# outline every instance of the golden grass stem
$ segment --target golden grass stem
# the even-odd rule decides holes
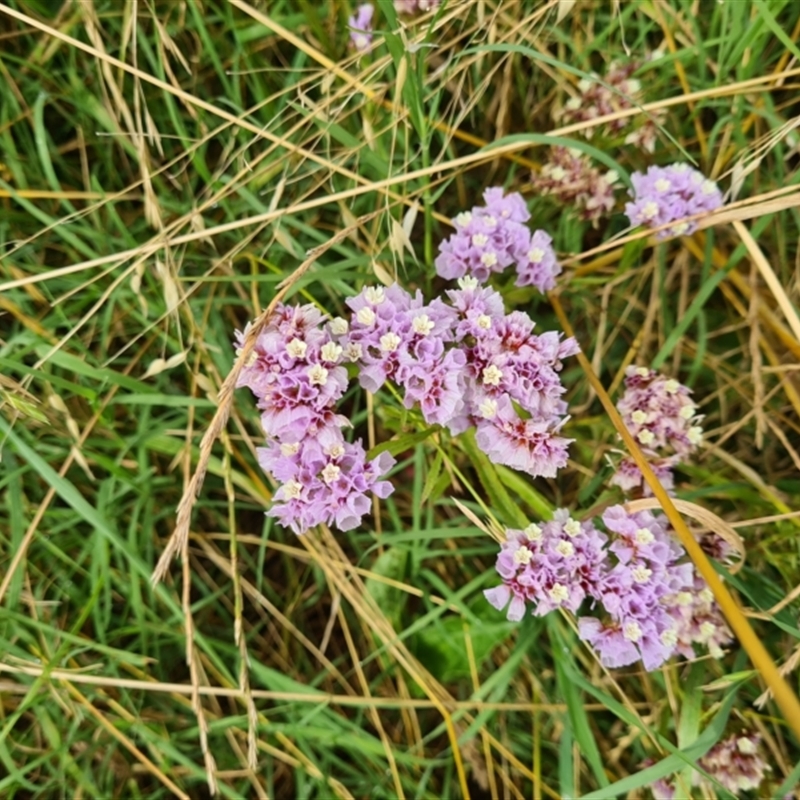
[[[579,352],[577,357],[583,370],[612,422],[667,517],[681,543],[714,595],[731,628],[753,663],[772,692],[788,726],[800,741],[800,702],[779,671],[776,665],[698,543],[692,535],[672,500],[653,472],[645,456],[625,425],[620,415],[583,352]],[[551,294],[552,305],[566,334],[571,337],[574,333],[558,297]]]

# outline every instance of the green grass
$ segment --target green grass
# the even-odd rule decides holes
[[[346,401],[357,435],[393,451],[395,492],[361,528],[343,535],[314,531],[299,539],[264,516],[274,487],[258,468],[259,417],[249,393],[237,391],[226,430],[213,445],[184,554],[156,587],[149,579],[175,527],[176,508],[204,453],[199,445],[218,407],[217,393],[234,362],[233,333],[261,312],[314,247],[321,253],[287,295],[338,316],[361,286],[389,277],[432,296],[446,289],[431,264],[452,216],[476,203],[487,186],[504,185],[525,194],[536,226],[549,230],[567,268],[557,298],[612,398],[627,363],[650,364],[690,384],[705,416],[708,447],[679,474],[678,495],[741,527],[748,560],[728,582],[769,652],[797,689],[798,600],[767,614],[800,584],[799,517],[745,523],[798,511],[800,455],[799,341],[731,221],[655,248],[640,237],[623,237],[622,205],[596,229],[530,188],[530,170],[546,159],[547,145],[566,141],[621,175],[689,158],[727,188],[736,163],[760,156],[737,196],[751,205],[744,221],[796,309],[799,212],[789,194],[798,182],[797,85],[796,65],[800,7],[786,0],[546,4],[460,0],[417,20],[398,19],[388,0],[377,3],[375,49],[360,60],[347,51],[346,21],[356,4],[201,0],[129,4],[14,1],[0,7],[0,727],[0,797],[206,797],[212,785],[224,797],[645,797],[652,780],[677,773],[686,785],[707,748],[744,727],[759,730],[771,770],[759,796],[781,797],[797,785],[800,746],[775,702],[753,706],[767,684],[737,645],[723,659],[673,660],[661,671],[603,670],[564,616],[510,623],[484,601],[498,546],[474,520],[517,526],[565,506],[579,513],[621,497],[606,485],[617,436],[576,359],[566,365],[573,462],[553,481],[531,479],[490,463],[467,434],[454,439],[428,429],[387,390],[371,400],[354,388]],[[664,55],[640,70],[646,104],[669,104],[653,156],[623,144],[624,137],[565,131],[556,114],[582,76],[659,47]],[[553,303],[500,277],[506,304],[532,314],[540,331],[560,329]],[[783,187],[788,195],[775,206],[764,195]]]

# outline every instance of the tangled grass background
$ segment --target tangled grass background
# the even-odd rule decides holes
[[[420,15],[398,17],[391,2],[377,2],[370,46],[358,53],[348,46],[353,3],[194,1],[13,2],[0,6],[0,626],[0,792],[7,797],[512,797],[648,797],[653,783],[666,777],[687,794],[732,796],[718,781],[691,788],[702,755],[733,734],[756,733],[769,770],[757,796],[790,797],[800,779],[798,738],[769,691],[775,664],[797,688],[800,494],[800,323],[798,319],[798,100],[800,6],[780,0],[635,2],[459,0]],[[496,184],[523,193],[536,226],[550,232],[564,271],[548,298],[508,280],[497,283],[509,308],[526,310],[541,331],[573,329],[586,358],[565,365],[571,461],[554,479],[531,480],[489,462],[468,435],[451,438],[420,425],[392,392],[347,395],[347,414],[368,448],[390,441],[395,491],[358,530],[334,535],[323,527],[298,538],[264,516],[275,488],[258,468],[259,413],[246,393],[233,394],[234,332],[284,298],[339,316],[363,285],[397,281],[432,298],[446,288],[433,269],[439,242],[452,233],[451,219]],[[690,385],[704,418],[704,448],[676,477],[677,506],[699,530],[725,523],[743,537],[745,565],[725,582],[767,653],[753,663],[737,643],[720,658],[674,659],[658,672],[604,669],[562,615],[511,623],[487,604],[500,528],[548,518],[556,506],[584,515],[621,500],[607,456],[626,447],[607,412],[631,363],[652,366]],[[689,160],[726,191],[725,205],[689,235],[664,241],[627,225],[624,175]],[[614,63],[634,64],[635,104],[611,101],[601,121],[573,114]],[[576,173],[594,192],[554,193],[552,153],[587,157]]]

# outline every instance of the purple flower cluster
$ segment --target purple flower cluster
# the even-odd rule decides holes
[[[693,453],[702,441],[702,428],[697,423],[700,419],[687,387],[648,368],[629,366],[626,373],[624,393],[616,405],[627,428],[640,445],[656,475],[668,491],[673,487],[672,469],[679,461]],[[638,490],[648,497],[651,493],[634,459],[624,455],[611,482],[627,492]]]
[[[612,63],[602,81],[596,73],[592,73],[590,78],[584,78],[578,84],[578,95],[570,97],[560,115],[565,123],[586,122],[624,110],[639,106],[642,101],[642,90],[641,83],[630,76],[642,65],[636,61],[625,64]],[[640,147],[650,153],[654,152],[657,135],[658,125],[665,112],[659,112],[654,116],[648,116],[633,130],[625,137],[625,143]],[[605,123],[605,132],[609,135],[620,133],[631,124],[633,117],[624,117]],[[584,130],[585,138],[591,138],[596,129],[595,125]]]
[[[683,218],[714,211],[722,205],[722,195],[715,182],[705,178],[701,173],[685,164],[679,163],[665,167],[651,166],[645,174],[635,172],[631,177],[634,189],[633,201],[626,204],[625,212],[632,226],[645,225],[649,227],[659,227],[678,221],[674,226],[658,231],[657,238],[662,239],[692,233],[697,227],[696,221]]]
[[[475,425],[478,444],[493,461],[538,476],[553,477],[566,463],[569,440],[557,434],[566,419],[565,391],[558,374],[562,359],[579,351],[574,339],[562,339],[558,333],[533,334],[534,322],[523,311],[506,314],[501,296],[489,287],[480,287],[475,279],[462,278],[458,289],[447,291],[447,302],[439,298],[426,305],[419,291],[413,296],[396,284],[389,287],[369,287],[347,301],[352,319],[339,321],[341,333],[336,340],[346,358],[357,366],[361,387],[375,393],[388,379],[404,391],[403,403],[408,408],[418,405],[426,422],[447,426],[454,436]]]
[[[582,219],[590,220],[596,225],[598,219],[612,210],[615,204],[614,185],[619,179],[614,170],[603,173],[592,165],[591,160],[579,150],[560,146],[551,148],[549,160],[543,165],[539,173],[532,173],[532,183],[534,188],[543,194],[552,196],[560,203],[574,206]]]
[[[573,520],[565,510],[556,511],[552,522],[529,525],[524,531],[509,530],[495,565],[503,583],[484,592],[489,603],[501,611],[508,606],[507,619],[519,621],[530,603],[533,615],[543,615],[559,607],[577,615],[579,637],[595,648],[604,666],[615,669],[641,660],[646,671],[656,669],[675,653],[694,658],[693,644],[705,644],[714,655],[721,655],[720,645],[731,639],[705,583],[695,572],[682,547],[673,539],[665,522],[646,511],[630,514],[621,505],[607,509],[602,518],[607,534],[600,532],[591,521]],[[594,615],[578,614],[586,599],[590,600]]]
[[[350,30],[350,45],[356,50],[360,52],[368,49],[372,41],[372,21],[374,13],[374,6],[370,3],[365,3],[358,6],[356,14],[348,18],[348,27]]]
[[[718,743],[699,760],[699,765],[724,787],[737,796],[739,792],[758,789],[769,766],[764,760],[760,752],[761,736],[757,733],[744,733],[733,735]]]
[[[342,347],[336,342],[336,322],[326,323],[323,316],[313,305],[299,306],[278,305],[267,327],[258,336],[251,358],[242,370],[237,386],[248,386],[257,398],[268,446],[258,449],[259,463],[281,483],[268,514],[299,534],[318,524],[334,524],[341,530],[353,529],[370,509],[371,493],[384,498],[394,490],[390,483],[379,479],[395,462],[387,452],[368,462],[360,442],[350,443],[344,440],[342,428],[349,425],[347,418],[336,413],[335,408],[349,384]],[[239,346],[244,340],[248,329],[237,335]]]
[[[484,196],[485,205],[460,214],[453,220],[457,231],[441,244],[435,263],[437,273],[443,278],[454,279],[469,275],[483,284],[494,272],[500,272],[513,265],[517,272],[516,286],[532,285],[542,292],[554,289],[556,276],[562,272],[553,250],[551,237],[539,229],[532,234],[526,223],[531,217],[520,193],[504,194],[501,187],[486,189]]]
[[[771,769],[761,754],[761,736],[757,733],[742,732],[728,737],[714,745],[698,762],[700,767],[726,789],[736,796],[740,796],[740,792],[758,790],[765,776],[765,772]],[[676,789],[663,778],[650,786],[651,791],[655,800],[677,800]],[[711,787],[706,779],[695,773],[693,777],[693,783]]]

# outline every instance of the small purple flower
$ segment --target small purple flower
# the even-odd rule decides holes
[[[391,483],[380,479],[396,461],[386,452],[367,463],[360,441],[353,444],[337,440],[335,436],[329,436],[322,441],[307,439],[294,446],[282,446],[278,453],[273,445],[258,452],[261,465],[284,481],[273,497],[273,504],[267,513],[298,534],[320,524],[335,525],[339,530],[346,531],[358,526],[363,516],[371,511],[371,493],[385,499],[393,490]]]
[[[497,558],[496,569],[503,581],[503,585],[484,591],[487,601],[499,610],[503,610],[511,602],[506,615],[513,622],[522,618],[527,603],[531,603],[533,615],[542,616],[557,608],[564,608],[575,613],[587,596],[592,596],[602,577],[602,553],[605,537],[589,523],[583,523],[571,518],[565,509],[555,511],[553,521],[540,525],[532,524],[523,530],[508,530],[506,539]]]
[[[566,467],[568,446],[573,440],[558,436],[558,428],[548,419],[522,419],[515,410],[509,396],[505,394],[496,399],[489,397],[481,405],[479,410],[483,417],[478,421],[476,439],[479,446],[494,463],[506,465],[514,469],[525,472],[534,477],[555,477],[558,469]]]
[[[687,217],[711,212],[722,206],[722,195],[716,183],[705,178],[701,173],[685,164],[678,163],[665,167],[651,166],[645,174],[635,172],[631,177],[634,189],[633,201],[626,204],[625,211],[632,226],[645,225],[651,227],[659,227],[680,220],[677,224],[658,232],[657,238],[662,239],[692,233],[697,227],[697,221],[683,219]]]
[[[515,285],[520,286],[532,285],[543,293],[556,287],[555,278],[560,274],[562,269],[556,258],[552,245],[552,238],[545,232],[537,229],[526,246],[519,249],[516,255],[518,277]]]
[[[518,254],[525,249],[530,240],[529,229],[522,223],[530,217],[523,201],[517,192],[504,197],[501,188],[486,189],[484,196],[486,205],[461,214],[454,220],[456,231],[451,237],[440,244],[438,257],[435,262],[437,273],[446,279],[454,279],[469,275],[484,283],[492,272],[500,272],[515,263]]]
[[[625,424],[647,454],[665,456],[675,454],[682,457],[689,455],[698,447],[702,440],[702,428],[695,423],[699,420],[696,404],[690,398],[691,391],[674,379],[670,379],[648,368],[629,366],[626,372],[625,391],[616,405]]]
[[[356,14],[348,18],[348,26],[350,30],[350,44],[358,51],[363,51],[369,48],[372,41],[372,20],[374,12],[374,6],[370,3],[365,3],[358,6]]]

